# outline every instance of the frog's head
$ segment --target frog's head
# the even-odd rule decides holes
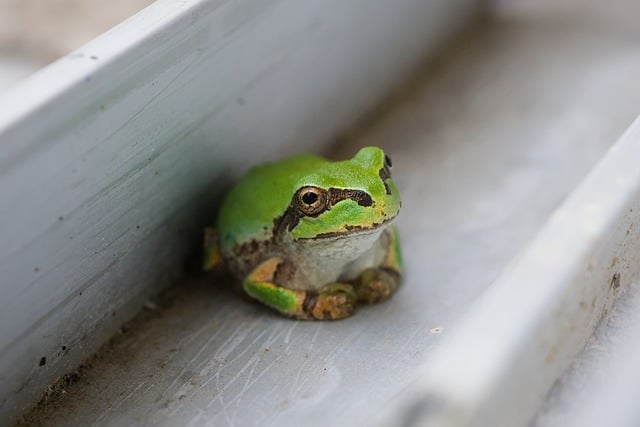
[[[391,160],[379,147],[364,147],[352,159],[338,162],[328,162],[311,174],[305,176],[298,181],[289,209],[288,218],[284,221],[294,239],[312,239],[343,236],[371,231],[388,224],[398,213],[401,205],[399,193],[391,177]]]

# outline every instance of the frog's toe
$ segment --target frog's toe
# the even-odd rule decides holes
[[[366,304],[372,304],[381,302],[387,300],[397,288],[399,283],[399,275],[394,272],[386,269],[371,268],[362,272],[355,284],[355,288],[358,302]]]
[[[319,290],[318,292],[313,294],[309,293],[304,302],[304,311],[310,315],[313,319],[320,320],[339,320],[350,316],[354,313],[357,300],[357,296],[352,285],[341,283],[332,283]]]

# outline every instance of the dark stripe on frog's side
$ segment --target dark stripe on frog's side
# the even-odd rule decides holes
[[[263,259],[265,254],[272,254],[278,248],[273,239],[259,240],[253,239],[234,246],[233,249],[234,257],[229,257],[226,261],[229,268],[236,276],[243,278],[248,272],[248,270],[260,263]]]
[[[372,206],[373,202],[371,196],[366,192],[361,190],[345,189],[330,188],[328,191],[329,201],[329,206],[332,206],[343,200],[350,199],[355,201],[361,206],[368,207]]]
[[[357,202],[360,206],[369,207],[373,205],[372,197],[365,191],[353,189],[346,189],[330,188],[327,190],[327,198],[328,202],[325,209],[309,216],[316,217],[341,201],[349,199]],[[274,220],[274,229],[273,233],[274,237],[282,235],[285,230],[291,231],[298,223],[301,218],[305,216],[300,210],[296,208],[293,198],[283,215]]]

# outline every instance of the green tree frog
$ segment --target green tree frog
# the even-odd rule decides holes
[[[307,154],[299,155],[253,168],[231,189],[222,202],[215,229],[207,229],[205,233],[204,269],[209,270],[222,261],[236,278],[247,295],[287,316],[299,319],[340,319],[352,315],[358,303],[368,304],[380,302],[390,297],[400,283],[402,266],[401,253],[397,231],[391,224],[399,212],[401,204],[398,190],[391,177],[392,162],[379,147],[364,147],[350,160],[335,162]]]

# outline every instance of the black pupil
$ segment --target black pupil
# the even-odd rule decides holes
[[[390,169],[392,167],[392,163],[391,158],[387,155],[385,155],[385,162]]]
[[[302,196],[302,200],[305,204],[310,205],[314,204],[318,199],[318,195],[316,193],[312,192],[307,192]]]

